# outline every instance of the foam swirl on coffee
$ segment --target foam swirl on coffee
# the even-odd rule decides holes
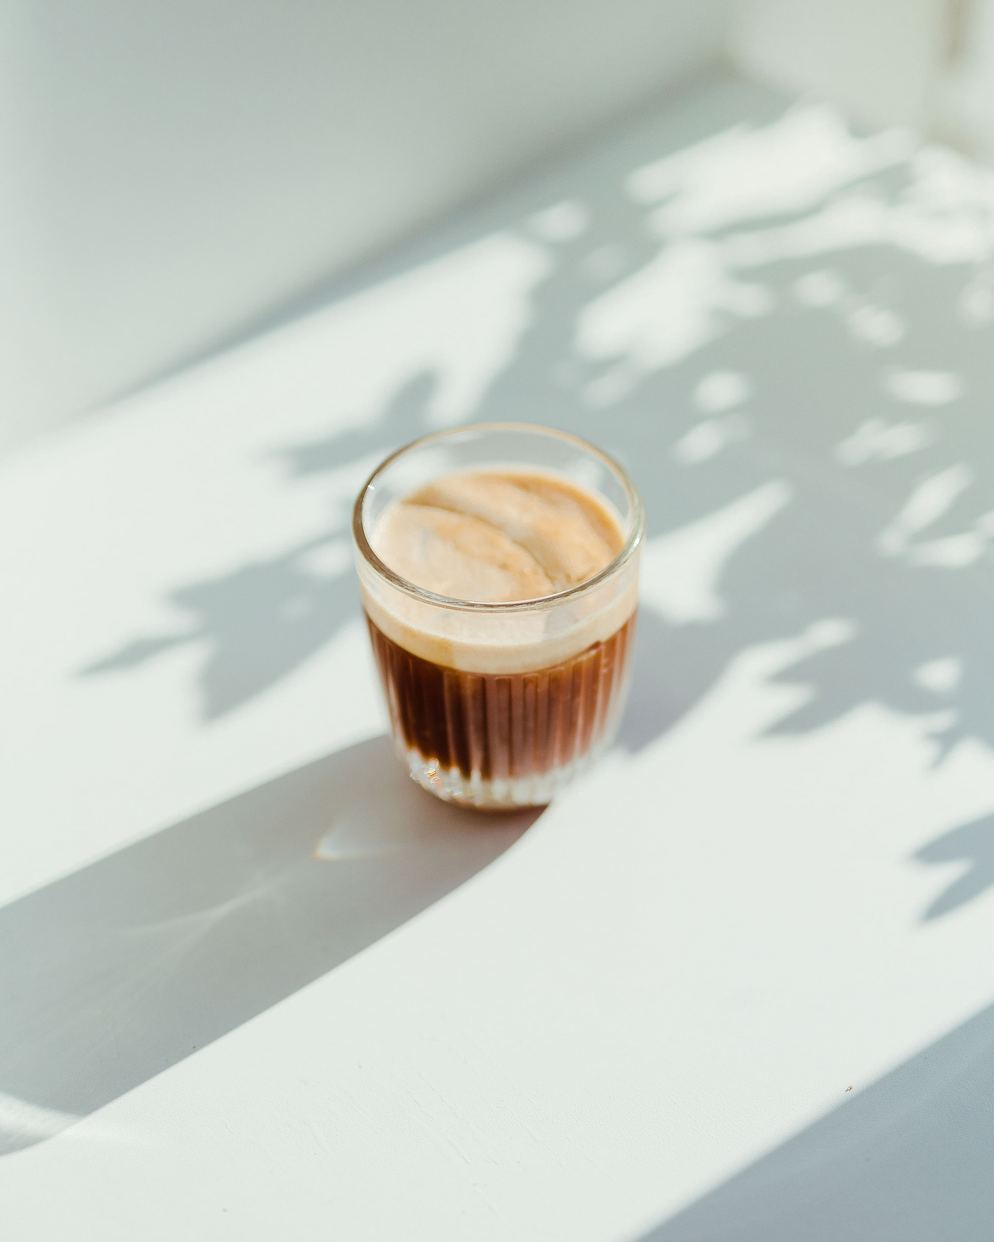
[[[443,475],[387,506],[370,534],[370,545],[384,564],[407,581],[434,594],[469,603],[507,603],[542,599],[590,580],[611,563],[623,547],[625,535],[619,518],[603,498],[562,476],[537,470],[489,469]],[[636,603],[634,582],[623,593],[616,589],[577,603],[565,613],[553,617],[546,611],[515,613],[488,621],[486,638],[481,640],[479,626],[457,610],[433,609],[385,586],[375,596],[364,589],[364,602],[371,619],[386,635],[412,653],[451,667],[484,672],[511,672],[549,666],[614,633],[630,617]]]
[[[384,563],[415,585],[442,595],[473,602],[507,602],[531,599],[551,594],[590,579],[613,559],[624,543],[620,523],[599,498],[561,478],[539,472],[479,471],[443,476],[388,507],[374,533],[373,546]]]

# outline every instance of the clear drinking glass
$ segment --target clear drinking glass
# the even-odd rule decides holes
[[[428,435],[394,452],[369,476],[354,505],[353,531],[362,599],[398,751],[416,782],[440,798],[487,810],[545,804],[612,741],[626,694],[638,592],[638,563],[644,527],[642,503],[627,473],[607,455],[577,436],[536,425],[492,422]],[[615,558],[589,581],[539,598],[510,602],[473,602],[434,594],[398,576],[372,549],[372,533],[387,506],[445,473],[492,468],[532,469],[555,474],[597,495],[618,517],[625,541]]]

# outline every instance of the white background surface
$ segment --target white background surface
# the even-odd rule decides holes
[[[976,3],[959,6],[947,0],[876,0],[871,6],[856,0],[837,0],[828,6],[817,0],[742,0],[737,5],[728,43],[737,64],[752,75],[795,92],[815,91],[837,102],[850,115],[875,124],[913,123],[920,130],[931,131],[943,73],[957,53]]]
[[[0,997],[1,1196],[6,1234],[19,1239],[89,1238],[612,1239],[981,1238],[990,1218],[994,780],[990,618],[994,492],[989,419],[994,198],[990,175],[896,135],[855,139],[830,111],[721,82],[426,238],[313,315],[10,456],[0,477],[0,574],[5,598],[0,739]],[[499,415],[572,426],[625,457],[644,492],[650,519],[636,684],[617,753],[538,819],[485,823],[432,804],[393,767],[351,580],[345,518],[362,476],[388,448],[428,427]]]
[[[312,294],[321,282],[597,125],[648,100],[716,57],[727,0],[553,0],[466,4],[451,0],[369,0],[365,3],[253,0],[137,6],[124,0],[92,0],[84,6],[39,5],[30,0],[5,0],[0,7],[0,155],[5,175],[0,200],[0,446],[81,411],[238,336]]]

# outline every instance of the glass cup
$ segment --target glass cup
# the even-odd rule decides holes
[[[616,730],[627,689],[638,592],[638,563],[645,523],[641,501],[627,473],[605,453],[576,436],[537,425],[494,423],[471,425],[422,437],[392,454],[369,476],[354,505],[353,530],[361,595],[398,752],[418,784],[444,800],[489,810],[544,805],[608,746]],[[588,581],[539,598],[510,602],[475,602],[434,594],[397,575],[373,550],[372,535],[385,507],[445,473],[494,468],[532,469],[554,473],[595,494],[615,512],[625,541],[613,560]]]

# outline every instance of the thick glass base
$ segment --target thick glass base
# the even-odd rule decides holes
[[[589,768],[606,747],[610,739],[602,738],[594,747],[564,765],[524,776],[484,778],[477,772],[468,777],[457,768],[444,768],[435,760],[426,759],[416,750],[405,747],[400,750],[402,759],[407,763],[409,774],[420,786],[443,801],[484,811],[499,811],[546,805],[579,774]]]

